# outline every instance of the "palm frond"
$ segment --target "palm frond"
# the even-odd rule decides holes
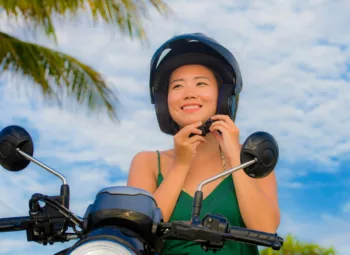
[[[20,73],[29,78],[39,87],[45,99],[54,98],[59,104],[65,92],[68,97],[73,97],[76,102],[86,106],[91,110],[99,110],[106,109],[108,114],[111,119],[116,119],[116,112],[115,105],[118,101],[110,88],[108,88],[101,75],[92,68],[67,55],[42,46],[22,41],[7,34],[0,32],[0,74],[5,71],[11,71],[16,73]]]
[[[0,9],[3,8],[9,17],[23,17],[27,22],[31,22],[35,29],[41,29],[50,37],[56,40],[55,28],[52,19],[53,16],[64,17],[76,17],[81,11],[85,14],[91,15],[92,19],[95,23],[102,21],[107,24],[115,26],[124,34],[129,34],[132,38],[136,36],[141,39],[146,39],[146,35],[140,18],[147,17],[147,11],[149,6],[153,6],[160,14],[165,14],[170,11],[169,7],[161,0],[75,0],[0,0]]]

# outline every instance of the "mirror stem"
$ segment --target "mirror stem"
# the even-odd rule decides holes
[[[60,195],[61,196],[60,200],[62,205],[69,209],[70,191],[70,190],[65,177],[61,174],[53,169],[44,164],[22,151],[18,148],[17,147],[17,152],[27,159],[34,163],[43,168],[49,172],[55,175],[61,179],[63,183],[61,186]]]
[[[32,157],[27,154],[19,149],[20,148],[16,148],[17,152],[27,159],[34,163],[43,168],[49,172],[55,175],[61,179],[64,185],[68,184],[67,183],[66,178],[64,176],[53,169],[44,164]]]
[[[200,224],[200,212],[203,199],[203,194],[202,190],[203,186],[222,177],[241,169],[245,168],[249,166],[258,162],[257,158],[253,159],[236,167],[230,169],[224,172],[214,176],[200,183],[194,196],[193,205],[192,215],[191,219],[191,223],[195,225]]]
[[[203,186],[220,178],[234,172],[247,167],[253,164],[258,162],[258,159],[256,158],[252,160],[242,164],[238,166],[225,171],[206,180],[200,183],[197,189],[199,191],[201,191],[203,187]]]

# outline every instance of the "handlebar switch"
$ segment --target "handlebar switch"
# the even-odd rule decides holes
[[[206,214],[202,219],[202,225],[206,226],[207,227],[211,230],[220,232],[221,233],[228,233],[229,231],[229,223],[227,219],[223,216],[219,214]]]
[[[221,215],[219,214],[206,214],[202,219],[202,225],[208,228],[208,229],[222,233],[228,233],[229,231],[229,224],[227,219]],[[214,253],[218,250],[222,249],[226,240],[222,239],[218,241],[211,240],[207,242],[201,244],[201,247],[204,251],[213,250]]]

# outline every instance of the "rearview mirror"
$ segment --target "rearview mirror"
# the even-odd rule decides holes
[[[28,132],[23,128],[19,126],[13,125],[7,127],[0,131],[0,165],[7,170],[16,172],[25,169],[29,165],[30,161],[22,156],[18,153],[17,148],[29,155],[33,157],[34,149],[33,140]]]
[[[260,131],[252,134],[246,139],[242,146],[240,158],[242,164],[249,161],[253,160],[254,158],[258,159],[256,163],[248,166],[243,169],[247,175],[253,178],[261,178],[265,177],[271,173],[274,169],[278,161],[279,153],[278,145],[276,141],[273,136],[266,132]]]

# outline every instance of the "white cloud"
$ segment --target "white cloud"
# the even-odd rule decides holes
[[[281,151],[280,159],[287,164],[296,164],[300,162],[311,162],[315,165],[314,169],[298,170],[297,174],[287,166],[276,170],[281,188],[304,188],[302,177],[313,172],[326,172],[343,171],[332,158],[349,160],[350,136],[346,127],[350,126],[350,119],[347,111],[350,107],[349,81],[338,79],[339,75],[350,76],[348,68],[350,61],[350,34],[346,33],[349,22],[350,1],[304,1],[300,2],[286,1],[238,1],[230,2],[226,0],[192,2],[176,0],[169,4],[176,14],[166,19],[153,12],[149,13],[151,20],[146,22],[150,41],[150,45],[142,45],[137,42],[121,37],[101,28],[91,29],[87,23],[58,26],[59,49],[75,56],[103,72],[117,91],[122,103],[120,113],[123,121],[115,125],[103,117],[97,118],[74,112],[68,108],[62,111],[42,104],[36,93],[31,93],[31,98],[17,95],[15,85],[30,86],[20,78],[6,76],[0,80],[0,109],[5,109],[0,120],[1,126],[18,123],[36,133],[35,156],[54,168],[56,164],[73,165],[68,169],[58,169],[68,178],[72,192],[72,210],[82,214],[98,190],[106,186],[120,184],[125,185],[125,180],[109,181],[119,173],[119,167],[125,174],[133,156],[140,150],[166,149],[172,146],[172,137],[162,134],[159,129],[153,107],[150,103],[148,88],[148,73],[150,58],[157,47],[172,35],[188,32],[203,32],[216,38],[235,53],[242,69],[244,84],[237,121],[243,139],[253,132],[263,130],[270,132],[278,141]],[[13,209],[1,207],[1,216],[20,215],[27,210],[27,200],[33,192],[58,193],[59,183],[57,179],[44,182],[49,174],[35,168],[31,168],[15,175],[7,172],[0,176],[0,201]],[[306,238],[313,236],[314,240],[338,245],[344,255],[347,248],[344,237],[348,235],[348,228],[341,227],[343,223],[332,218],[323,218],[327,223],[324,227],[309,224],[292,217],[290,224],[285,220],[284,229]],[[5,25],[1,22],[0,29],[18,35],[17,27]],[[90,168],[76,167],[76,163],[91,163]],[[107,165],[105,170],[94,166],[95,162]],[[48,40],[42,40],[45,45],[53,45]],[[338,238],[337,226],[343,237]],[[343,211],[350,210],[346,204]]]
[[[297,171],[289,169],[290,168],[278,168],[277,172],[276,170],[275,172],[277,180],[279,187],[284,188],[305,188],[305,186],[299,178],[307,175],[306,171],[301,169]]]
[[[147,86],[145,86],[145,82],[141,82],[134,77],[130,76],[118,76],[116,77],[112,76],[108,79],[111,83],[115,84],[116,90],[124,92],[130,94],[128,95],[139,96],[145,96],[148,92],[149,90]],[[120,60],[119,57],[118,60]]]

